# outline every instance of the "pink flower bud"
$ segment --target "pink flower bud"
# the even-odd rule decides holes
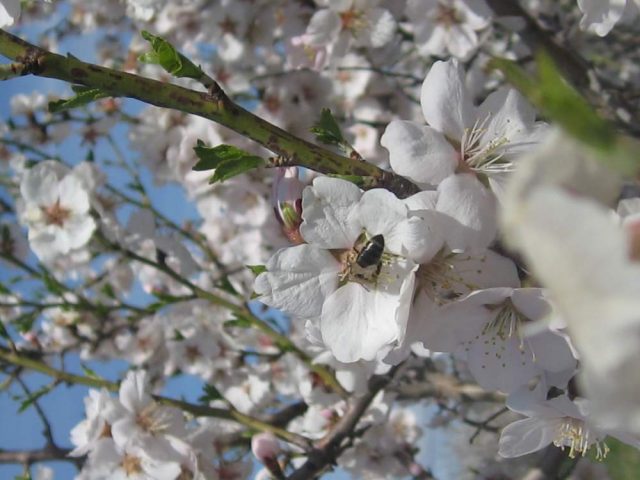
[[[298,167],[287,167],[285,168],[279,168],[273,185],[272,200],[274,211],[278,220],[282,226],[283,234],[294,244],[300,244],[305,242],[300,234],[299,229],[302,219],[302,192],[305,186],[298,178]]]
[[[251,444],[253,454],[267,469],[276,479],[285,479],[284,475],[280,465],[277,460],[277,457],[280,452],[280,445],[278,440],[273,434],[265,432],[253,436]]]
[[[278,439],[273,434],[265,432],[257,434],[252,437],[251,447],[254,455],[258,460],[264,464],[271,460],[274,460],[280,452],[280,447]]]

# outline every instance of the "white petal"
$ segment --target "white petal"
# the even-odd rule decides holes
[[[255,281],[254,289],[260,296],[259,300],[268,305],[281,310],[286,313],[304,318],[316,317],[320,316],[325,298],[337,288],[340,265],[330,253],[325,250],[305,244],[277,251],[266,265],[267,271],[260,274]]]
[[[375,8],[368,11],[365,17],[367,28],[362,30],[358,36],[358,43],[364,45],[369,45],[374,48],[378,48],[384,46],[392,39],[396,29],[396,23],[394,17],[388,10],[380,8]]]
[[[303,222],[300,227],[300,232],[306,241],[321,248],[351,248],[361,232],[361,226],[357,217],[356,208],[362,194],[359,188],[352,183],[344,180],[322,177],[314,179],[313,186],[304,188],[302,202],[303,214],[302,212]]]
[[[381,145],[389,150],[391,167],[395,172],[412,180],[421,185],[436,185],[445,178],[454,173],[458,163],[458,155],[451,145],[441,133],[431,128],[408,121],[394,120],[387,127],[380,141]]]
[[[20,14],[20,0],[2,0],[0,3],[0,28],[2,28],[13,25],[15,21]]]
[[[347,283],[327,298],[322,311],[321,326],[323,341],[339,361],[347,363],[359,360],[373,360],[383,348],[388,346],[398,338],[398,326],[394,320],[398,306],[398,297],[376,290],[368,290],[358,283]]]
[[[499,455],[508,458],[516,457],[537,451],[552,443],[555,437],[556,421],[552,420],[533,418],[528,418],[514,422],[503,429],[499,442]]]
[[[421,95],[421,104],[424,117],[430,126],[443,133],[451,139],[460,140],[466,127],[471,127],[475,120],[475,110],[468,92],[464,84],[464,73],[460,64],[455,60],[450,60],[446,62],[438,61],[432,66],[422,86]]]
[[[323,47],[334,42],[341,28],[341,21],[339,15],[335,12],[328,9],[324,9],[315,12],[310,21],[306,32],[308,36],[310,45]]]
[[[130,371],[120,386],[119,394],[120,394],[119,400],[125,408],[131,412],[138,412],[151,402],[151,398],[147,391],[149,389],[145,371]]]
[[[583,29],[592,31],[601,36],[605,36],[622,17],[626,4],[633,2],[626,0],[578,0],[578,5],[584,14],[579,25]]]
[[[391,238],[391,234],[399,223],[406,220],[408,216],[408,210],[404,202],[396,197],[394,194],[384,189],[373,189],[364,193],[359,203],[356,215],[364,229],[371,235],[382,234],[385,238],[385,249],[397,254],[403,253],[397,250],[397,242],[390,242]]]
[[[453,220],[449,223],[446,235],[446,242],[452,250],[460,249],[465,250],[476,250],[486,248],[494,239],[497,231],[496,202],[495,196],[487,189],[473,176],[469,174],[457,174],[447,178],[438,186],[438,193],[437,210],[448,215]]]

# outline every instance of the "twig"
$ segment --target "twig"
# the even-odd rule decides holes
[[[303,140],[249,112],[232,101],[217,83],[213,83],[207,92],[201,92],[80,61],[72,56],[65,57],[40,48],[0,29],[0,54],[23,64],[23,75],[31,74],[101,89],[115,97],[125,97],[137,99],[149,104],[190,113],[216,122],[260,144],[286,160],[287,165],[303,166],[322,173],[371,177],[374,181],[372,186],[386,188],[400,197],[406,197],[418,192],[419,188],[407,179],[368,163],[354,160],[339,155],[327,149]]]

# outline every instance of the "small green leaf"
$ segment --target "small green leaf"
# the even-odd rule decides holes
[[[215,386],[209,384],[205,384],[203,388],[203,395],[198,399],[200,403],[208,403],[216,400],[225,399]]]
[[[114,289],[112,285],[108,283],[106,283],[100,288],[100,292],[104,295],[109,298],[114,299],[116,298],[116,294]]]
[[[252,156],[247,156],[232,162],[226,162],[220,165],[215,171],[209,182],[210,184],[224,181],[248,171],[252,170],[264,165],[264,161],[260,157]]]
[[[67,110],[80,107],[88,104],[97,100],[111,96],[111,95],[98,88],[91,88],[74,86],[73,89],[77,94],[75,97],[49,102],[48,108],[51,113],[58,113]]]
[[[252,324],[250,320],[244,317],[240,317],[236,316],[233,320],[229,320],[223,323],[225,328],[230,328],[234,327],[239,328],[249,328],[253,325]]]
[[[250,269],[254,275],[258,275],[262,273],[267,271],[266,266],[264,265],[246,265],[246,267]]]
[[[177,329],[174,329],[173,334],[173,341],[181,341],[185,340],[185,338],[183,334]]]
[[[310,130],[316,137],[317,140],[323,143],[337,145],[346,143],[339,126],[329,108],[323,108],[320,117]]]
[[[225,291],[235,296],[238,292],[237,291],[226,276],[224,277],[223,277],[217,282],[216,286],[224,291]]]
[[[17,317],[12,320],[11,322],[17,329],[20,333],[25,333],[31,330],[34,323],[38,316],[38,312],[34,310],[35,311],[28,312]]]
[[[40,398],[50,392],[55,386],[55,384],[50,384],[42,387],[36,391],[30,393],[27,397],[22,400],[19,408],[17,413],[22,413]]]
[[[0,337],[2,337],[8,340],[11,340],[10,336],[3,323],[1,321],[0,323]]]
[[[100,379],[104,379],[93,370],[85,365],[81,365],[81,368],[85,375],[91,378]]]
[[[45,288],[51,293],[58,296],[62,296],[64,294],[64,290],[61,286],[59,282],[51,275],[45,272],[42,277]]]
[[[175,49],[168,41],[161,37],[153,35],[147,31],[141,31],[142,37],[150,43],[153,51],[145,53],[138,57],[141,62],[160,65],[169,73],[176,77],[180,78],[185,77],[195,79],[200,79],[203,74],[202,69]]]
[[[261,157],[253,155],[239,148],[229,145],[219,145],[215,147],[206,147],[202,141],[198,140],[197,144],[193,149],[200,160],[192,169],[196,171],[216,170],[210,180],[210,184],[219,181],[223,181],[245,172],[259,167],[264,166],[265,162]]]
[[[635,480],[640,478],[640,453],[637,449],[610,437],[605,440],[610,450],[605,460],[608,472],[613,480]]]

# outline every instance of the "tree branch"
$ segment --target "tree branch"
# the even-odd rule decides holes
[[[368,391],[365,395],[355,398],[346,412],[327,435],[315,443],[313,450],[309,453],[307,461],[289,476],[287,480],[309,480],[315,477],[327,467],[334,464],[337,458],[343,449],[342,441],[353,434],[354,430],[362,416],[366,411],[376,395],[390,383],[402,365],[398,365],[385,375],[374,376],[370,378]]]
[[[197,416],[218,418],[231,421],[235,421],[255,431],[271,432],[283,440],[307,450],[311,447],[311,442],[303,436],[289,432],[279,427],[242,413],[231,406],[227,409],[210,407],[205,405],[198,405],[157,395],[152,395],[153,399],[160,404],[174,407]],[[119,384],[99,378],[73,374],[51,367],[39,359],[13,352],[4,347],[0,347],[0,361],[22,367],[39,372],[66,383],[85,385],[94,388],[103,388],[116,393],[119,389]]]
[[[48,446],[43,448],[34,450],[21,450],[17,451],[5,450],[0,450],[0,464],[15,464],[30,465],[39,462],[55,460],[62,461],[66,461],[78,465],[80,459],[67,457],[71,450],[68,449],[58,448],[54,446]]]
[[[343,157],[329,150],[301,139],[264,120],[239,106],[228,97],[217,83],[213,83],[207,92],[201,92],[80,61],[72,56],[64,57],[33,45],[0,29],[0,53],[10,59],[23,64],[22,75],[31,74],[100,89],[116,97],[134,98],[149,104],[190,113],[216,122],[264,146],[282,159],[282,164],[303,166],[322,173],[345,175],[354,175],[371,178],[370,186],[386,188],[400,197],[406,197],[419,191],[417,186],[405,178],[383,170],[372,164]]]

